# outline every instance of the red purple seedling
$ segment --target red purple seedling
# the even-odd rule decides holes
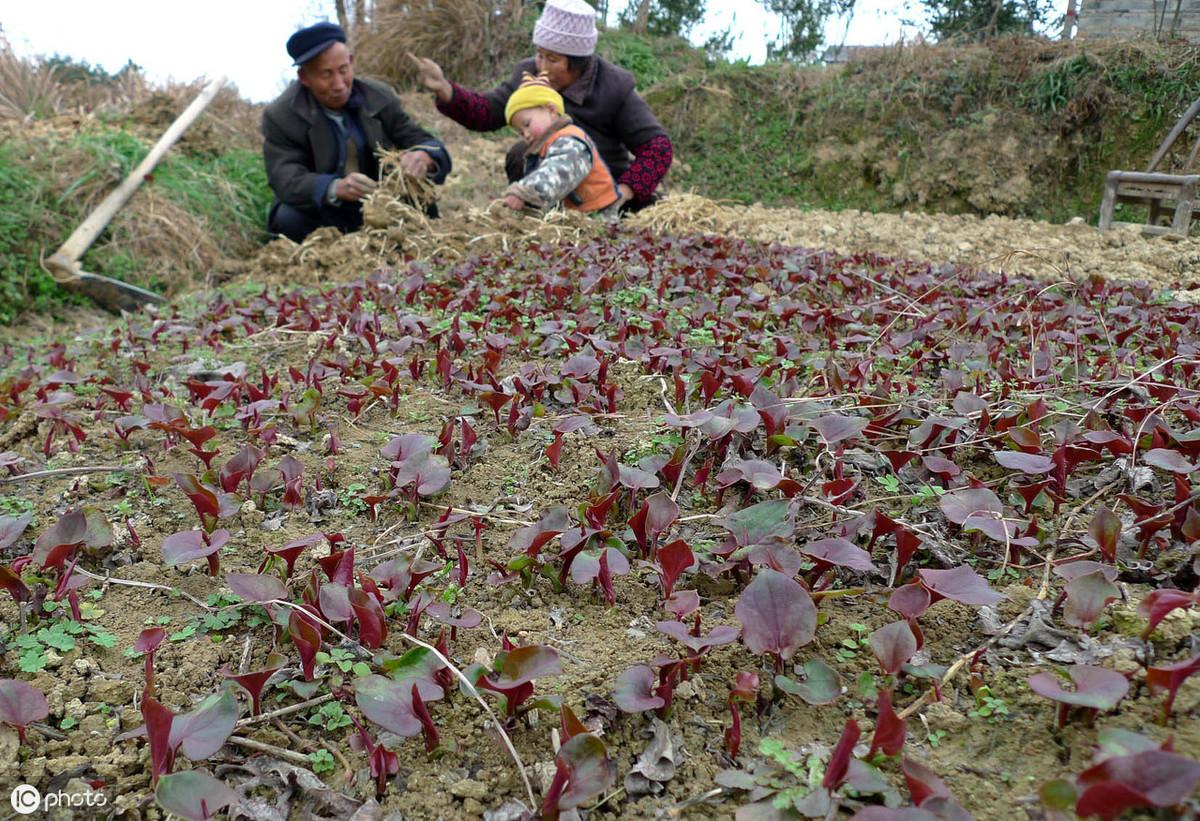
[[[368,757],[369,771],[376,784],[376,798],[382,797],[386,793],[388,779],[399,773],[399,757],[382,744],[375,741],[355,715],[351,713],[350,717],[357,730],[350,736],[350,747],[356,751],[365,753]]]
[[[541,809],[542,818],[548,821],[557,821],[562,812],[572,810],[600,795],[615,782],[617,770],[616,765],[607,755],[607,750],[603,742],[592,733],[582,733],[571,737],[558,751],[555,761],[555,774],[546,793]]]
[[[920,648],[920,643],[908,621],[901,620],[884,626],[871,633],[869,637],[869,644],[878,661],[883,672],[890,676],[898,675],[902,667]]]
[[[212,532],[219,520],[234,515],[239,507],[239,500],[231,494],[216,490],[204,484],[195,475],[171,474],[176,483],[192,503],[197,513],[201,527],[206,532]]]
[[[262,692],[271,677],[283,667],[285,663],[284,657],[275,653],[271,653],[266,660],[265,667],[259,670],[238,674],[234,674],[226,667],[221,670],[223,676],[237,684],[247,692],[251,699],[251,714],[257,716],[261,711],[261,698]]]
[[[1137,610],[1138,616],[1147,620],[1147,626],[1141,635],[1141,639],[1148,639],[1160,622],[1174,610],[1193,606],[1200,605],[1200,588],[1190,593],[1179,590],[1165,588],[1161,588],[1150,592],[1139,604]]]
[[[679,507],[668,494],[661,492],[647,497],[639,509],[627,522],[633,532],[643,558],[650,559],[655,555],[659,538],[675,521],[679,515]]]
[[[172,770],[176,756],[181,751],[192,762],[204,760],[214,754],[223,746],[236,725],[239,711],[237,701],[230,689],[207,697],[194,710],[177,715],[150,695],[143,696],[141,710],[145,722],[143,726],[118,737],[118,740],[147,736],[150,745],[152,777],[155,781]]]
[[[289,613],[287,631],[300,656],[302,669],[306,681],[314,680],[315,661],[316,655],[321,646],[322,640],[321,628],[309,614],[302,614],[301,609],[291,609]]]
[[[744,590],[735,608],[735,616],[743,627],[743,639],[750,652],[755,655],[769,655],[775,659],[776,672],[782,672],[784,662],[792,657],[796,651],[814,638],[817,621],[816,607],[809,594],[799,583],[776,571],[764,567]]]
[[[188,821],[207,821],[227,807],[236,803],[238,795],[225,784],[204,771],[197,769],[161,776],[155,789],[155,799],[161,808]]]
[[[1079,774],[1075,780],[1076,799],[1074,809],[1079,817],[1098,816],[1108,821],[1133,808],[1171,808],[1183,803],[1200,784],[1200,762],[1174,752],[1169,741],[1161,746],[1146,738],[1133,733],[1121,733],[1121,739],[1114,739],[1111,731],[1101,732],[1098,763]]]
[[[215,577],[219,571],[219,551],[230,539],[230,532],[224,528],[211,532],[201,530],[191,530],[174,533],[165,539],[162,546],[163,559],[167,564],[175,567],[200,558],[206,559],[210,576]]]
[[[736,676],[735,682],[730,692],[727,703],[731,716],[731,725],[726,731],[724,737],[724,745],[726,750],[732,758],[736,758],[740,749],[741,739],[741,717],[739,703],[749,703],[756,700],[759,686],[759,678],[757,673],[753,672],[739,671]]]
[[[1064,619],[1068,625],[1087,629],[1100,617],[1108,603],[1121,595],[1114,583],[1118,572],[1116,567],[1086,560],[1079,560],[1055,566],[1054,573],[1067,581],[1060,598],[1065,599]]]
[[[166,635],[165,630],[160,627],[143,629],[133,644],[133,650],[137,653],[142,653],[146,654],[145,663],[145,692],[151,696],[155,694],[154,681],[154,654]]]
[[[1166,691],[1168,695],[1164,703],[1162,720],[1164,724],[1169,720],[1178,691],[1186,679],[1200,671],[1200,653],[1192,658],[1169,664],[1152,666],[1146,669],[1146,683],[1152,692]]]
[[[1038,673],[1029,677],[1029,686],[1037,694],[1058,702],[1057,725],[1060,729],[1065,726],[1071,707],[1079,707],[1089,711],[1093,717],[1101,711],[1115,708],[1129,690],[1129,680],[1120,673],[1109,669],[1083,665],[1074,665],[1067,670],[1075,686],[1074,690],[1064,690],[1060,678],[1049,672]]]
[[[895,756],[903,749],[906,737],[906,721],[900,718],[894,709],[890,692],[886,690],[880,690],[877,703],[877,713],[876,724],[867,758],[872,758],[878,750],[889,756]]]
[[[481,664],[472,665],[464,672],[476,687],[498,693],[504,700],[507,718],[511,722],[522,712],[520,707],[534,695],[534,680],[547,676],[561,674],[561,665],[557,651],[546,645],[532,645],[519,647],[497,654],[493,671],[489,673]]]
[[[41,690],[25,682],[12,679],[0,679],[0,722],[7,724],[17,730],[19,743],[24,745],[26,737],[26,729],[30,724],[45,719],[48,715],[48,702]]]
[[[384,729],[403,737],[409,737],[424,734],[426,750],[430,752],[437,748],[439,739],[438,732],[426,706],[426,702],[444,698],[443,688],[431,680],[423,677],[397,680],[377,675],[370,675],[357,678],[354,686],[356,703],[367,718]]]
[[[639,664],[628,668],[619,675],[616,681],[612,700],[622,712],[634,714],[651,710],[657,710],[661,718],[670,713],[673,690],[673,681],[665,679],[656,686],[656,676],[654,671],[649,665]]]

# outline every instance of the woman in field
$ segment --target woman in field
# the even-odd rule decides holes
[[[638,210],[654,201],[656,189],[671,164],[673,149],[669,136],[635,88],[634,75],[594,54],[597,36],[594,9],[583,0],[549,0],[533,32],[534,57],[518,63],[509,80],[482,94],[446,79],[439,65],[430,59],[413,56],[422,85],[435,93],[438,110],[470,130],[491,131],[506,127],[505,107],[526,74],[545,74],[551,86],[562,96],[566,115],[587,134],[617,181],[621,210]],[[523,139],[510,148],[506,161],[507,180],[514,183],[524,177],[524,159],[527,146]]]

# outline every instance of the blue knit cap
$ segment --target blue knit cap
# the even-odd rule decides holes
[[[293,65],[298,66],[303,64],[317,56],[327,48],[337,42],[345,43],[347,39],[345,32],[339,25],[328,22],[322,22],[296,31],[287,41],[287,51],[294,61]]]

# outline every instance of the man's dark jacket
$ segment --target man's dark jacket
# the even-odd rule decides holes
[[[345,143],[338,136],[336,127],[307,88],[295,81],[263,111],[264,158],[269,182],[277,200],[307,212],[320,210],[331,180],[341,176],[346,157]],[[450,157],[443,144],[413,122],[403,109],[397,95],[384,83],[368,79],[355,78],[350,101],[341,113],[357,114],[370,154],[378,147],[386,149],[423,149],[433,157],[438,166],[431,181],[441,184],[450,170]],[[364,159],[373,170],[377,166],[372,156]]]

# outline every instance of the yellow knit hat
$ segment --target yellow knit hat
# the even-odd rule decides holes
[[[506,122],[511,125],[514,115],[519,111],[544,105],[552,105],[560,115],[564,113],[564,104],[561,95],[550,86],[547,75],[543,73],[535,77],[526,71],[519,87],[510,96],[505,108],[505,114]]]

